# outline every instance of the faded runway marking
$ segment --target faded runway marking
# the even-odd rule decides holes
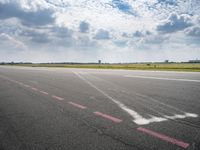
[[[136,78],[149,79],[163,80],[174,81],[179,81],[192,82],[200,82],[200,80],[185,79],[181,79],[169,78],[164,78],[156,77],[142,76],[136,76],[130,75],[126,75],[123,77]]]
[[[141,127],[137,128],[137,130],[142,132],[144,133],[160,139],[170,143],[174,144],[183,148],[187,148],[189,145],[189,143],[186,143],[182,141],[176,139],[165,135],[157,132],[153,131],[152,130]]]

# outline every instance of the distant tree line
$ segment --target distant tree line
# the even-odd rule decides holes
[[[21,65],[25,64],[23,65],[30,64],[62,64],[77,65],[83,65],[92,64],[90,65],[95,64],[99,64],[99,62],[90,62],[86,63],[76,62],[56,62],[44,63],[40,63],[24,62],[15,62],[11,61],[13,62],[0,62],[0,65]],[[152,64],[163,64],[172,63],[170,64],[175,63],[200,63],[200,60],[196,59],[197,60],[190,60],[186,62],[175,62],[166,60],[163,62],[135,62],[119,63],[100,63],[103,64],[107,65],[111,64],[110,65],[114,64],[116,65],[131,64],[147,64],[149,66]]]
[[[30,62],[0,62],[0,65],[11,65],[24,64],[33,64]]]

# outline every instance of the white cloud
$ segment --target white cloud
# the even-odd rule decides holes
[[[85,21],[81,21],[79,25],[79,29],[81,33],[82,31],[84,33],[89,31],[90,25],[89,23]]]
[[[14,18],[18,18],[24,25],[29,25],[27,26],[34,25],[40,25],[38,26],[52,24],[54,21],[53,15],[53,11],[49,9],[39,9],[35,11],[34,10],[30,10],[28,11],[21,8],[21,5],[19,5],[13,2],[7,3],[1,3],[0,1],[0,19]]]
[[[94,61],[101,58],[105,61],[115,62],[119,61],[124,62],[129,61],[158,61],[166,59],[181,60],[190,59],[195,56],[200,58],[199,45],[196,39],[199,39],[200,12],[198,0],[183,1],[181,0],[127,0],[99,0],[95,1],[91,0],[33,0],[20,0],[16,1],[10,0],[0,0],[0,32],[1,38],[0,53],[7,58],[12,54],[1,49],[11,48],[16,50],[12,57],[13,59],[20,60],[42,61]],[[19,54],[20,46],[26,49]],[[41,52],[41,57],[38,56]]]
[[[96,34],[95,33],[94,39],[101,40],[106,40],[110,39],[110,35],[108,31],[103,29],[99,29]]]
[[[157,27],[157,31],[163,32],[165,33],[169,33],[178,31],[183,30],[188,27],[193,25],[192,19],[191,19],[192,17],[186,14],[176,15],[178,14],[173,13],[167,18],[168,19],[160,23]]]
[[[186,35],[194,37],[196,37],[200,38],[200,26],[194,26],[185,30]]]
[[[22,42],[13,37],[12,37],[9,35],[5,33],[1,33],[0,36],[0,43],[4,44],[8,44],[7,45],[12,47],[9,48],[13,48],[17,49],[17,48],[21,49],[25,49],[26,47],[26,45]]]

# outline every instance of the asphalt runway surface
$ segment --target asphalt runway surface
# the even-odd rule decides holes
[[[159,71],[139,71],[117,70],[79,69],[55,68],[18,67],[0,66],[0,150],[200,150],[200,73],[175,72]]]

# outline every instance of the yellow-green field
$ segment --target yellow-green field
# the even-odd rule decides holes
[[[163,70],[180,71],[185,71],[200,72],[200,63],[151,63],[147,64],[143,63],[137,64],[17,64],[17,66],[42,67],[56,67],[73,68],[82,68],[99,69],[119,69],[136,70]],[[16,65],[15,63],[14,65]]]

